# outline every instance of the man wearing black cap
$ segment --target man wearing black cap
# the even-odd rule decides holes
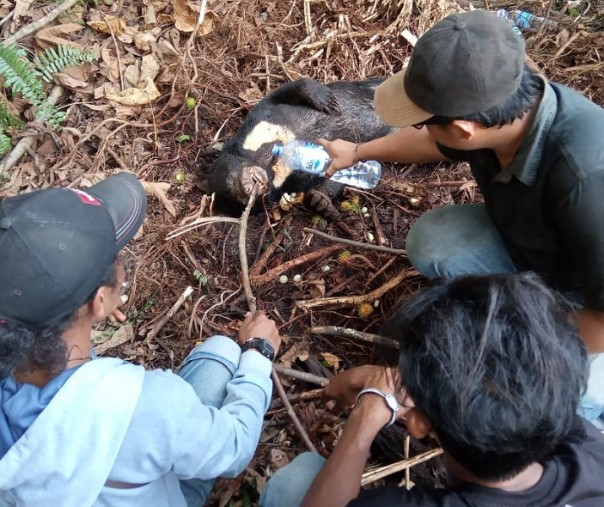
[[[85,190],[49,189],[4,199],[0,207],[0,506],[122,506],[197,507],[205,501],[217,476],[236,476],[246,467],[254,453],[271,395],[271,362],[281,343],[275,324],[260,312],[246,317],[239,331],[239,344],[224,336],[213,336],[192,350],[177,375],[169,371],[149,370],[115,358],[95,358],[90,349],[92,325],[118,312],[127,277],[119,253],[142,225],[146,208],[144,190],[134,175],[121,173]]]
[[[547,81],[525,63],[525,44],[506,22],[489,12],[479,10],[448,16],[419,38],[407,67],[376,88],[375,107],[380,117],[388,124],[402,129],[389,136],[361,144],[321,140],[334,159],[330,172],[352,165],[357,158],[408,163],[427,163],[446,159],[469,162],[485,203],[446,206],[432,210],[420,217],[410,230],[406,246],[410,260],[421,273],[430,278],[476,273],[536,272],[577,304],[576,315],[582,336],[592,355],[589,386],[581,405],[582,415],[596,423],[604,408],[604,354],[604,305],[604,145],[600,139],[604,130],[604,110],[575,91]]]

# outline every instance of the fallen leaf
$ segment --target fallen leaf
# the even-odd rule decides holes
[[[61,36],[71,34],[83,30],[84,27],[75,23],[67,23],[40,29],[35,35],[35,41],[38,46],[43,49],[46,49],[54,46],[67,45],[74,47],[80,47],[79,45]]]
[[[124,78],[131,86],[135,87],[139,85],[141,75],[140,68],[140,60],[137,59],[134,63],[126,68],[124,72]]]
[[[126,27],[126,23],[120,18],[115,16],[109,15],[105,15],[102,19],[98,20],[92,20],[87,23],[92,29],[101,33],[118,36],[122,34]]]
[[[321,352],[320,355],[327,366],[332,368],[336,371],[339,369],[340,365],[340,358],[339,358],[333,354],[326,352]]]
[[[105,98],[123,105],[130,106],[150,104],[161,95],[154,83],[151,79],[148,79],[144,88],[128,88],[122,91],[117,90],[113,87],[105,87]]]
[[[176,216],[176,209],[167,196],[167,192],[171,186],[168,182],[149,182],[144,180],[140,180],[141,183],[147,195],[157,197],[165,208],[172,216]]]
[[[139,49],[143,51],[149,51],[151,48],[151,44],[156,42],[157,36],[150,32],[139,32],[133,36],[133,41],[135,46]]]
[[[18,22],[21,17],[30,17],[28,11],[30,7],[34,0],[16,0],[14,9],[13,18],[13,22]]]
[[[92,331],[91,340],[95,353],[102,354],[110,349],[118,346],[129,341],[133,338],[134,334],[132,326],[127,324],[121,326],[111,334],[103,331]]]
[[[185,32],[191,32],[196,29],[200,10],[198,3],[191,3],[186,0],[174,0],[174,13],[175,27],[179,30]],[[197,35],[200,36],[207,35],[213,31],[213,13],[206,11],[203,21],[197,29]]]
[[[154,81],[159,72],[160,66],[159,60],[153,55],[147,55],[142,58],[140,78],[139,85],[144,82],[150,80]]]

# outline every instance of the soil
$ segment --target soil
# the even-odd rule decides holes
[[[25,133],[35,135],[35,144],[5,176],[1,196],[57,185],[85,187],[112,173],[128,169],[152,185],[148,214],[141,234],[125,249],[135,266],[126,313],[134,332],[126,341],[103,352],[152,368],[176,368],[195,344],[216,333],[234,336],[248,307],[242,284],[238,225],[224,220],[180,230],[198,217],[217,216],[203,181],[220,145],[237,131],[246,113],[264,96],[285,82],[307,76],[323,82],[388,75],[400,69],[412,46],[403,29],[418,36],[446,14],[471,7],[446,0],[269,1],[209,0],[200,36],[191,37],[200,7],[193,1],[110,1],[82,6],[50,24],[59,31],[19,41],[36,53],[54,36],[99,53],[99,60],[54,80],[65,87],[59,103],[68,114],[60,132],[30,127]],[[258,306],[277,322],[284,339],[279,364],[328,378],[341,370],[365,363],[388,363],[396,359],[396,352],[357,339],[323,334],[312,328],[335,326],[376,334],[394,310],[425,283],[402,254],[346,246],[279,273],[279,266],[335,244],[304,229],[310,228],[344,239],[403,250],[408,229],[421,214],[435,206],[481,201],[467,165],[406,166],[386,163],[380,185],[371,193],[349,189],[338,204],[342,220],[328,222],[297,205],[286,211],[276,206],[249,218],[245,247],[252,278],[252,289]],[[493,2],[488,8],[524,9],[554,21],[525,34],[528,54],[548,78],[571,86],[603,106],[603,7],[587,2]],[[267,477],[283,462],[306,449],[276,395],[255,458],[247,472],[235,481],[219,481],[210,505],[253,505]],[[328,412],[317,397],[301,401],[297,396],[318,386],[282,375],[286,390],[313,444],[327,457],[337,439],[345,420]],[[132,72],[145,66],[144,57],[154,55],[159,66],[154,81],[160,95],[148,104],[122,104],[108,99],[103,87],[132,88]],[[403,459],[405,428],[401,425],[379,436],[370,462],[373,466]],[[440,485],[445,478],[440,460],[436,459],[412,468],[411,478],[416,483]],[[329,297],[348,298],[378,290],[400,273],[402,281],[377,297],[367,297],[363,304],[322,303],[306,308],[301,303]],[[36,3],[29,13],[2,24],[3,38],[52,9]],[[149,335],[189,285],[194,292],[153,337]],[[16,114],[32,119],[26,102],[5,92],[5,100]],[[93,28],[89,21],[113,17],[123,20],[106,33]],[[435,447],[435,443],[411,441],[411,456]],[[15,6],[9,1],[0,3],[0,14],[5,17]],[[83,24],[79,31],[67,32],[65,24]],[[103,325],[106,339],[116,329]]]

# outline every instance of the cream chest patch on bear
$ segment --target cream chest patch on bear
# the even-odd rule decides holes
[[[283,126],[264,121],[258,123],[246,137],[243,143],[242,147],[247,150],[252,151],[257,151],[263,144],[279,142],[285,144],[296,139],[293,132]],[[281,162],[277,161],[273,167],[274,175],[273,184],[276,188],[280,188],[287,177],[291,174],[292,170]]]

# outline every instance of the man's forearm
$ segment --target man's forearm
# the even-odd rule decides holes
[[[301,507],[342,507],[358,496],[360,489],[360,482],[371,444],[381,427],[388,422],[388,413],[381,398],[367,395],[363,397],[363,402],[352,411],[336,447],[310,488]]]
[[[604,352],[604,313],[586,308],[583,308],[577,312],[577,321],[580,333],[586,345],[588,350],[591,354]]]
[[[434,141],[428,133],[426,128],[419,130],[412,128],[404,128],[390,135],[361,144],[357,152],[359,159],[372,160],[372,159],[387,162],[414,163],[419,164],[441,161],[446,159],[437,147]]]

